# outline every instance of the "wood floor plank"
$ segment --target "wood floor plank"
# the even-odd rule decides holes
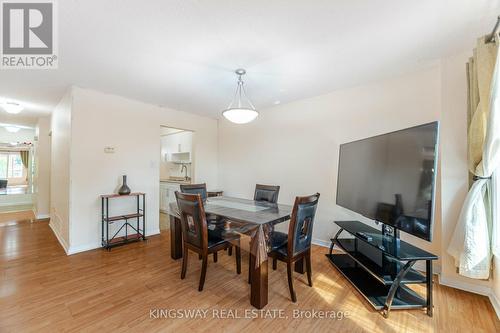
[[[0,332],[91,332],[104,331],[125,332],[285,332],[298,330],[320,332],[461,332],[500,332],[500,324],[487,298],[440,285],[435,283],[435,310],[433,318],[428,317],[423,310],[393,311],[387,320],[370,307],[364,299],[330,264],[323,255],[327,249],[313,246],[313,288],[308,287],[306,276],[294,273],[298,303],[291,303],[286,278],[286,266],[279,262],[277,271],[269,270],[269,303],[263,311],[282,311],[288,318],[216,318],[231,311],[243,317],[246,310],[255,315],[261,313],[249,304],[250,288],[244,274],[236,275],[234,258],[221,253],[218,263],[209,262],[205,287],[201,294],[197,289],[201,265],[196,254],[190,254],[186,280],[180,280],[180,261],[171,260],[168,230],[146,241],[116,248],[111,251],[95,250],[67,257],[46,222],[32,222],[31,218],[20,222],[21,214],[0,219],[6,223],[0,225]],[[154,318],[150,316],[150,309],[189,310],[207,310],[207,319]],[[344,319],[320,319],[307,317],[311,310],[336,311],[346,314]],[[247,272],[248,262],[244,258],[241,272]],[[302,318],[293,318],[294,311],[302,311]],[[423,287],[417,286],[415,290],[424,294]]]

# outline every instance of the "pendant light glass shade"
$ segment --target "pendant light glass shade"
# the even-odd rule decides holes
[[[235,71],[238,76],[237,88],[233,99],[227,109],[223,111],[223,116],[230,121],[237,124],[243,124],[248,123],[252,121],[257,118],[259,114],[256,110],[254,106],[246,95],[244,87],[244,83],[241,76],[246,74],[246,71],[243,69],[239,69]]]
[[[254,120],[258,116],[258,112],[256,110],[250,109],[236,108],[234,109],[228,109],[223,112],[223,116],[230,121],[237,124],[243,124],[248,123]]]
[[[3,127],[5,128],[7,132],[13,133],[17,133],[20,129],[19,127],[15,126],[7,126]]]
[[[10,102],[6,102],[8,103],[1,104],[1,107],[8,113],[12,114],[16,114],[20,113],[23,109],[23,107],[19,104]]]

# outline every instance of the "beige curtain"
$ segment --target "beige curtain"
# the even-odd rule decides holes
[[[465,201],[450,244],[447,252],[454,257],[459,274],[472,278],[481,279],[489,278],[491,268],[492,240],[496,242],[496,237],[492,237],[498,227],[492,225],[491,186],[491,176],[499,168],[500,161],[500,88],[498,80],[500,80],[500,63],[498,55],[499,40],[497,35],[494,43],[487,43],[484,37],[478,40],[477,46],[467,66],[468,75],[468,118],[469,122],[468,135],[468,150],[469,170],[475,177]]]
[[[20,156],[24,167],[27,168],[28,168],[29,164],[29,151],[27,150],[25,151],[20,151]]]

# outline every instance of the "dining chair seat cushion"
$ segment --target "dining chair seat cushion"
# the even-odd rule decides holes
[[[206,218],[208,223],[219,224],[221,224],[225,223],[225,219],[217,215],[211,214],[206,214]]]
[[[208,236],[208,247],[210,248],[226,242],[226,240],[218,235],[217,233],[211,232],[209,229]]]
[[[287,247],[287,243],[284,244],[284,245],[278,248],[272,250],[272,252],[274,252],[279,254],[283,256],[283,257],[287,257],[288,256]]]
[[[271,235],[270,239],[271,249],[272,250],[274,250],[283,246],[287,244],[288,236],[287,234],[282,232],[274,231]]]
[[[208,230],[208,248],[213,247],[221,244],[225,242],[229,242],[230,241],[239,239],[239,235],[234,233],[228,232],[222,229],[217,228],[219,229],[212,230]]]

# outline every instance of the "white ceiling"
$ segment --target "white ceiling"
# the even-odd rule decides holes
[[[272,106],[277,100],[283,103],[328,92],[333,90],[400,74],[429,66],[441,57],[471,49],[477,36],[490,32],[500,11],[500,0],[313,0],[217,0],[152,0],[148,1],[126,0],[59,0],[59,70],[0,70],[0,98],[23,102],[27,107],[26,116],[49,113],[71,84],[213,117],[220,117],[221,110],[229,104],[236,86],[233,70],[239,67],[247,68],[246,84],[248,94],[258,109]]]

